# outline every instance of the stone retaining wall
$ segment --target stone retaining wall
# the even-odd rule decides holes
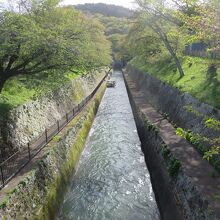
[[[175,167],[172,162],[177,159],[175,157],[170,151],[168,146],[161,137],[158,128],[149,121],[147,117],[136,104],[127,85],[130,100],[142,145],[142,149],[144,153],[147,165],[150,172],[152,184],[156,199],[160,210],[161,218],[164,220],[178,219],[179,220],[217,220],[209,206],[207,201],[203,197],[200,191],[192,182],[190,178],[184,173],[184,169],[181,167]]]
[[[40,135],[45,131],[45,128],[48,128],[54,124],[63,117],[66,113],[71,111],[75,105],[79,103],[92,92],[104,76],[107,70],[102,70],[93,72],[83,77],[78,78],[56,90],[41,97],[34,101],[31,101],[12,110],[8,112],[7,117],[0,120],[0,146],[1,154],[5,159],[9,155],[16,149],[22,149],[22,147],[27,147],[27,144]]]
[[[86,139],[101,100],[105,90],[105,85],[102,85],[96,95],[84,110],[78,115],[73,120],[62,132],[62,135],[56,136],[48,146],[44,157],[39,162],[36,168],[27,175],[24,180],[19,183],[17,187],[12,190],[8,197],[5,198],[5,201],[0,204],[0,219],[41,219],[39,220],[48,219],[55,219],[61,202],[66,189],[77,165],[78,160],[85,144]]]
[[[151,75],[139,70],[132,66],[128,66],[126,70],[133,81],[137,84],[138,88],[145,93],[146,99],[148,99],[155,108],[164,113],[168,114],[169,117],[176,125],[185,129],[189,129],[194,132],[212,138],[218,138],[220,135],[220,130],[210,129],[205,126],[205,118],[213,118],[220,121],[220,110],[217,109],[207,104],[201,102],[190,95],[186,93],[184,93]]]

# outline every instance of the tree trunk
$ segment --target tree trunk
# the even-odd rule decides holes
[[[158,34],[160,38],[163,42],[165,46],[169,52],[171,56],[174,60],[176,65],[179,72],[180,78],[181,78],[185,75],[181,64],[174,50],[170,44],[169,39],[168,41],[167,35],[163,32],[159,26],[155,24],[155,27],[154,27],[151,25],[148,26],[151,27],[152,30]]]
[[[180,76],[181,79],[184,75],[185,75],[181,64],[175,52],[169,42],[166,35],[165,34],[161,34],[161,38],[169,52],[174,60],[179,72]]]
[[[1,93],[5,83],[10,77],[11,76],[7,76],[8,74],[4,71],[2,72],[0,72],[0,93]]]

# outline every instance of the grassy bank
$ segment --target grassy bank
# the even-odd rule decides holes
[[[179,74],[174,63],[169,58],[163,57],[159,59],[150,59],[149,58],[147,62],[143,57],[137,57],[133,59],[130,63],[135,66],[144,71],[155,76],[163,81],[167,82],[174,87],[176,87],[182,91],[190,94],[196,98],[215,107],[220,108],[220,69],[217,71],[218,75],[216,79],[211,78],[207,72],[210,61],[207,59],[186,56],[182,58],[182,63],[185,74],[183,78],[179,79]]]
[[[75,70],[77,71],[64,73],[62,72],[51,72],[47,73],[47,72],[39,74],[33,75],[27,75],[11,78],[13,79],[8,80],[4,86],[3,90],[0,95],[0,113],[3,114],[9,110],[15,107],[23,104],[30,100],[33,100],[42,95],[52,90],[54,90],[60,87],[64,84],[82,75],[85,72],[81,70]]]

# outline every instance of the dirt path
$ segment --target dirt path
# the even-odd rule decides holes
[[[215,197],[220,195],[220,175],[215,170],[207,161],[203,160],[200,154],[195,150],[193,146],[184,139],[176,135],[175,128],[159,113],[153,108],[145,97],[141,90],[138,90],[135,83],[131,80],[127,74],[124,74],[131,94],[136,105],[146,116],[150,122],[158,127],[160,131],[160,135],[164,141],[169,147],[172,153],[177,159],[181,161],[182,166],[187,176],[191,178],[193,183],[199,188],[202,194],[207,200],[212,208],[220,219],[220,200]],[[214,175],[215,177],[211,177]]]

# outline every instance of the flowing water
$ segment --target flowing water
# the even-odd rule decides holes
[[[124,80],[121,72],[114,72],[112,79],[116,81],[116,87],[107,89],[100,106],[98,112],[87,140],[86,147],[81,157],[76,173],[73,178],[72,183],[64,199],[61,209],[59,219],[68,220],[124,220],[156,220],[160,219],[158,210],[151,184],[149,173],[146,167],[143,154],[141,150],[140,142],[124,82]]]

